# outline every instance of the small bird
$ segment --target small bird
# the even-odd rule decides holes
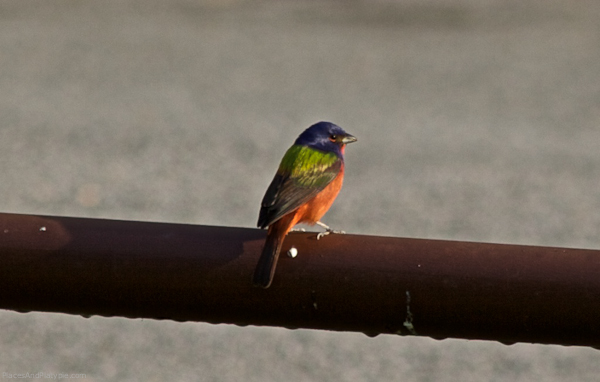
[[[345,145],[357,141],[355,137],[345,132],[341,127],[329,122],[318,122],[302,132],[285,154],[275,175],[263,198],[257,224],[259,228],[269,227],[265,244],[253,276],[253,284],[267,289],[271,284],[284,238],[296,224],[303,223],[312,225],[317,224],[325,228],[326,232],[318,235],[317,239],[330,233],[338,233],[319,221],[333,203],[342,186],[344,174],[344,157]]]

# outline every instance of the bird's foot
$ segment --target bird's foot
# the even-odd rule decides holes
[[[332,234],[345,234],[345,231],[339,230],[334,230],[325,224],[319,221],[317,221],[316,224],[317,224],[325,229],[326,231],[317,234],[317,240],[319,240],[323,237]]]
[[[303,228],[293,228],[289,231],[292,232],[305,232],[307,231]]]

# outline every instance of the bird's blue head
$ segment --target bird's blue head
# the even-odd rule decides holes
[[[294,144],[297,145],[303,145],[326,152],[333,152],[342,158],[345,145],[356,141],[358,139],[344,131],[341,127],[329,122],[318,122],[305,130],[297,139]]]

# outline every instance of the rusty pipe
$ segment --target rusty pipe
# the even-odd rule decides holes
[[[493,340],[505,343],[523,342],[593,346],[600,346],[600,250],[591,250],[352,235],[331,235],[317,242],[312,233],[290,233],[284,243],[284,252],[294,245],[299,256],[293,259],[283,255],[272,286],[266,290],[252,286],[251,277],[265,239],[265,232],[255,229],[12,214],[0,214],[0,308],[23,312],[32,311],[59,312],[86,316],[97,315],[250,325],[259,325],[361,332],[371,335],[390,334]]]

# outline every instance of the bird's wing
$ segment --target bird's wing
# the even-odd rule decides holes
[[[278,220],[283,216],[293,211],[314,197],[330,183],[339,173],[343,164],[343,160],[333,153],[327,153],[304,146],[292,146],[283,158],[279,169],[264,196],[261,206],[258,223],[258,227],[264,228]]]

